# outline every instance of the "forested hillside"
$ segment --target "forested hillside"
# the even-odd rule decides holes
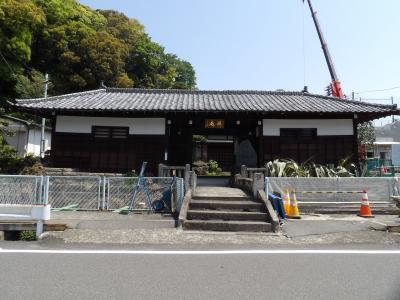
[[[162,46],[152,40],[145,32],[144,26],[137,20],[129,18],[123,14],[115,11],[94,10],[73,0],[0,0],[0,87],[1,107],[7,99],[42,96],[43,92],[43,73],[50,73],[51,87],[49,93],[54,95],[98,88],[102,80],[107,86],[151,88],[195,88],[195,73],[190,63],[180,59],[176,55],[167,53]]]

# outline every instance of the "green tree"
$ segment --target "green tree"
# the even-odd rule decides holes
[[[43,74],[37,70],[33,69],[28,74],[24,75],[17,75],[15,90],[20,98],[38,98],[43,97],[44,93],[44,81],[45,79]],[[50,80],[48,87],[48,92],[51,92],[53,87],[53,86]]]
[[[119,12],[108,10],[94,10],[74,0],[0,0],[0,94],[4,98],[0,107],[4,107],[4,101],[17,97],[29,98],[41,95],[41,74],[49,73],[54,87],[51,93],[60,94],[99,88],[101,80],[110,86],[152,88],[195,88],[195,73],[190,63],[179,59],[176,55],[166,53],[164,48],[153,40],[145,33],[143,25],[137,19],[131,19]]]
[[[375,141],[376,140],[375,129],[372,122],[370,121],[368,122],[366,122],[358,124],[358,143],[361,145],[372,145]]]
[[[41,30],[45,24],[45,16],[42,10],[29,0],[2,0],[0,3],[0,96],[0,107],[4,107],[6,100],[16,96],[14,88],[17,81],[17,75],[21,75],[24,70],[24,66],[30,61],[32,52],[31,47],[32,42],[36,33]]]

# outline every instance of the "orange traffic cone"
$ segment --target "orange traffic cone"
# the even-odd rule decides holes
[[[364,189],[363,192],[363,196],[361,202],[360,211],[359,216],[362,217],[369,218],[373,218],[372,212],[369,205],[367,190]]]
[[[284,193],[283,201],[284,209],[285,213],[288,214],[290,209],[290,194],[288,189],[286,189]]]
[[[287,217],[291,219],[299,219],[301,218],[300,215],[297,203],[296,194],[294,190],[292,193],[292,198],[290,202],[289,212],[287,213]]]

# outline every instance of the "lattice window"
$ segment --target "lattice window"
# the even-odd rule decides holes
[[[92,133],[95,139],[127,139],[129,134],[129,128],[127,127],[115,127],[107,126],[109,127],[103,126],[92,126]]]

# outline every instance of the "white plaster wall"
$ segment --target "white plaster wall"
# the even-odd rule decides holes
[[[394,144],[396,145],[392,145],[392,161],[393,165],[398,166],[400,166],[400,145],[398,144]]]
[[[39,128],[31,128],[29,131],[28,142],[26,152],[26,154],[32,154],[36,156],[40,156],[40,152],[41,134],[41,129]],[[50,149],[51,147],[51,132],[47,130],[45,132],[45,151]]]
[[[45,151],[50,150],[51,148],[51,137],[52,135],[51,131],[45,131]]]
[[[56,125],[56,132],[73,133],[92,133],[92,126],[114,126],[129,127],[129,134],[146,135],[165,135],[165,118],[126,118],[104,117],[91,117],[69,116],[57,116]]]
[[[317,128],[317,135],[320,136],[343,135],[353,135],[353,119],[288,119],[263,119],[263,136],[280,136],[280,128]]]
[[[39,156],[40,154],[40,149],[41,135],[41,131],[36,129],[30,129],[29,132],[27,148],[27,154],[32,154],[36,156]]]
[[[17,151],[18,156],[22,157],[26,154],[25,153],[27,142],[27,132],[25,131],[15,131],[12,136],[5,136],[5,139],[8,144],[16,149]]]

